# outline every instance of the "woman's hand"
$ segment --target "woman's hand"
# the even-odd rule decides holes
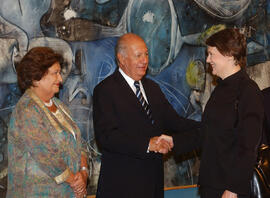
[[[88,172],[87,171],[81,170],[80,173],[82,174],[83,178],[84,181],[87,186]]]
[[[222,198],[237,198],[238,197],[237,194],[227,190],[225,190],[222,196]]]
[[[83,198],[86,193],[86,183],[87,185],[85,177],[82,172],[77,172],[74,177],[75,179],[74,183],[71,184],[71,186],[74,191],[76,198]]]
[[[70,185],[73,190],[75,194],[75,197],[77,198],[81,198],[85,197],[86,193],[87,193],[86,190],[86,181],[85,177],[82,172],[77,172],[75,175],[73,174],[72,173],[66,181]]]
[[[81,155],[81,170],[75,174],[75,182],[70,186],[73,188],[76,198],[81,198],[86,197],[87,192],[86,190],[88,174],[87,163],[87,158],[83,155]]]

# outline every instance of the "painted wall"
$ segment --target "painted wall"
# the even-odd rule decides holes
[[[205,47],[204,42],[209,35],[227,26],[241,28],[248,38],[248,71],[251,77],[256,80],[261,88],[270,87],[270,57],[270,0],[155,0],[23,0],[1,0],[0,15],[0,187],[6,188],[4,180],[7,170],[7,127],[11,111],[21,95],[16,83],[15,65],[30,48],[37,46],[49,46],[63,55],[65,59],[63,74],[65,81],[59,96],[70,108],[76,121],[80,128],[84,139],[88,147],[91,170],[89,189],[91,195],[95,193],[100,164],[100,154],[95,143],[92,120],[92,93],[95,86],[102,80],[111,74],[116,67],[114,52],[114,47],[118,37],[127,32],[133,32],[143,37],[148,46],[150,54],[150,63],[147,77],[151,78],[158,83],[169,101],[180,115],[191,119],[200,120],[204,106],[213,88],[211,75],[207,73],[207,66],[205,62]],[[198,176],[199,158],[196,152],[175,158],[170,154],[165,157],[165,186],[188,185],[196,183]]]

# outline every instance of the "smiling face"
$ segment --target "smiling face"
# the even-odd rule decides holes
[[[57,62],[50,67],[49,68],[47,72],[39,81],[36,81],[35,80],[33,89],[34,88],[37,95],[43,100],[47,102],[50,99],[57,93],[59,92],[59,88],[62,82],[61,72],[61,68],[59,63]]]
[[[212,74],[217,76],[223,79],[227,76],[228,70],[230,70],[232,63],[234,67],[233,57],[231,56],[225,56],[220,53],[216,47],[214,47],[208,46],[207,51],[208,51],[208,55],[206,61],[206,62],[210,64],[212,68]]]
[[[140,37],[132,35],[127,35],[124,41],[122,42],[125,42],[125,48],[122,52],[118,52],[117,56],[119,62],[119,66],[128,76],[137,81],[142,79],[142,78],[146,73],[148,66],[148,61],[149,63],[148,56],[148,50],[146,45],[142,39]]]

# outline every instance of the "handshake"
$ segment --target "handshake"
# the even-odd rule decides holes
[[[156,152],[164,154],[168,153],[172,149],[174,145],[173,142],[173,138],[170,136],[162,134],[162,135],[158,137],[159,136],[152,137],[149,142],[149,151]]]

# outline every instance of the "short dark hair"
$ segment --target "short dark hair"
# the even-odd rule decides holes
[[[238,64],[242,67],[246,67],[246,55],[247,51],[246,44],[246,39],[244,35],[245,34],[240,33],[240,30],[236,28],[226,28],[216,33],[209,37],[206,41],[206,45],[213,47],[216,47],[219,52],[224,56],[233,56],[237,64]]]
[[[47,74],[49,68],[54,64],[58,62],[61,66],[63,62],[63,57],[59,54],[54,52],[51,48],[47,47],[35,47],[30,50],[22,59],[18,64],[16,67],[18,83],[21,90],[24,91],[32,86],[33,86],[33,81],[38,81],[44,76]]]

